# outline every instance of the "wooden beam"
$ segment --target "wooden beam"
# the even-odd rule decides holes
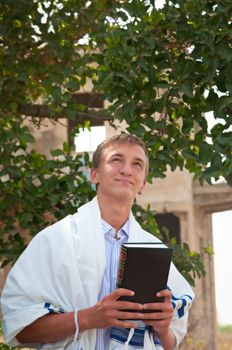
[[[33,104],[23,104],[25,105],[20,105],[18,109],[19,113],[26,116],[30,116],[32,118],[37,118],[42,119],[47,118],[55,120],[66,118],[71,119],[64,113],[58,113],[54,115],[51,111],[51,110],[47,105]],[[105,109],[100,109],[96,110],[96,109],[89,108],[84,112],[78,112],[75,118],[72,118],[74,119],[76,124],[81,123],[82,123],[87,120],[90,120],[92,125],[102,125],[105,121],[109,121],[114,119],[107,114]]]

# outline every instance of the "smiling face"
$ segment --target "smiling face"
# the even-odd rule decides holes
[[[132,201],[135,197],[143,188],[145,186],[146,180],[147,158],[143,149],[140,145],[125,143],[117,143],[115,142],[104,149],[101,156],[101,160],[99,166],[91,170],[91,181],[97,185],[97,191],[98,195],[102,195],[117,199],[122,199]]]

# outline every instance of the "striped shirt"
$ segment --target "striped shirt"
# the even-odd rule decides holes
[[[117,273],[121,244],[127,242],[129,235],[129,222],[127,221],[124,225],[118,232],[111,226],[106,222],[102,220],[103,233],[105,237],[106,255],[106,268],[103,276],[101,288],[98,298],[99,301],[105,296],[112,292],[116,286]],[[97,337],[95,350],[107,350],[110,336],[110,328],[105,329],[97,329]],[[116,234],[117,239],[114,238]]]

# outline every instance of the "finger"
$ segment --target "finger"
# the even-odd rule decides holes
[[[166,290],[159,291],[156,295],[158,297],[164,297],[165,299],[166,302],[167,300],[170,301],[172,297],[172,292],[170,290],[166,289]]]
[[[143,305],[141,304],[136,303],[132,302],[121,301],[113,300],[115,301],[110,301],[106,302],[106,298],[103,299],[105,300],[98,302],[98,305],[101,305],[103,308],[104,306],[113,310],[133,310],[138,311],[143,310]]]
[[[153,328],[154,329],[166,327],[170,325],[170,321],[166,320],[160,320],[156,321],[152,320],[148,321],[149,320],[144,320],[144,323],[148,326],[152,326]]]
[[[115,290],[106,297],[107,298],[109,298],[113,300],[117,300],[120,296],[133,296],[135,294],[134,291],[127,289],[121,288],[119,288]]]
[[[144,313],[131,312],[123,311],[118,311],[115,315],[116,318],[122,320],[135,320],[133,319],[139,320],[143,320],[145,316]]]
[[[144,319],[147,320],[153,320],[157,321],[170,319],[171,321],[172,317],[172,313],[170,312],[156,312],[152,313],[148,313],[144,314]]]
[[[128,321],[124,322],[123,320],[115,320],[112,325],[117,327],[126,328],[136,328],[136,323],[132,321]]]
[[[158,302],[156,303],[152,303],[144,304],[143,307],[144,310],[148,310],[161,311],[166,311],[171,310],[169,311],[173,310],[172,304],[168,303],[160,302],[162,303]]]
[[[143,305],[138,303],[123,301],[118,301],[117,300],[116,305],[117,310],[143,310]]]

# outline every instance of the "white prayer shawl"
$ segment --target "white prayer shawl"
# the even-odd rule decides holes
[[[104,236],[102,232],[102,225],[100,211],[96,196],[92,201],[79,208],[77,214],[69,215],[60,221],[45,229],[36,235],[10,271],[1,298],[3,318],[2,326],[5,342],[12,346],[20,345],[15,337],[21,330],[34,321],[49,312],[49,307],[45,307],[45,303],[50,304],[53,309],[57,308],[69,312],[90,307],[97,303],[103,275],[106,265]],[[187,282],[172,264],[169,276],[168,285],[173,294],[177,298],[175,315],[171,326],[177,340],[177,346],[186,334],[188,310],[191,304],[191,300],[194,296],[192,290]],[[79,334],[78,340],[74,342],[74,336],[55,343],[38,344],[39,347],[45,349],[94,350],[96,341],[96,330],[88,330]],[[138,242],[158,241],[158,239],[143,230],[130,213],[129,241]],[[181,301],[182,311],[184,315],[181,319],[178,313],[178,299],[184,295],[188,295],[184,302],[185,306]]]

